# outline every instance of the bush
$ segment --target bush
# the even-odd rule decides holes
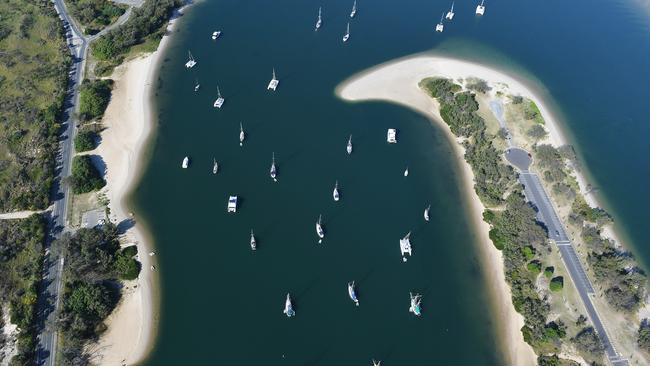
[[[558,276],[553,278],[552,278],[549,285],[550,290],[554,292],[557,292],[563,289],[563,278],[562,276]]]
[[[82,156],[77,156],[73,159],[71,180],[73,191],[76,194],[86,193],[95,190],[100,189],[105,185],[105,181],[102,178],[99,171],[93,166],[91,159],[87,154]]]
[[[541,271],[542,264],[538,261],[533,261],[529,263],[528,262],[527,269],[535,276],[537,276]]]
[[[544,272],[544,276],[549,279],[551,278],[554,273],[554,267],[550,266],[549,266],[545,268]]]
[[[647,318],[641,321],[638,331],[637,338],[637,343],[641,349],[647,352],[650,352],[650,324]]]
[[[112,80],[95,80],[93,81],[84,81],[80,89],[80,102],[79,107],[81,120],[86,121],[102,116],[110,100],[111,92]]]
[[[78,152],[82,152],[92,150],[95,148],[96,141],[97,135],[94,131],[80,131],[75,138],[74,142],[75,150]]]
[[[586,327],[581,330],[572,340],[578,349],[589,354],[596,356],[600,356],[604,354],[604,348],[600,340],[593,327]]]
[[[527,135],[532,138],[536,141],[543,139],[547,134],[546,130],[540,125],[536,124],[527,131]]]
[[[137,252],[136,246],[131,246],[126,248],[125,248],[118,253],[115,263],[115,269],[117,274],[120,279],[125,280],[133,280],[137,278],[141,269],[141,265],[134,257]]]

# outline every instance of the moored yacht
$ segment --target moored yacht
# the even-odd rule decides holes
[[[200,89],[200,85],[198,81],[198,78],[195,83],[194,90],[196,92]]]
[[[270,170],[270,176],[276,183],[277,181],[276,177],[277,175],[277,170],[275,162],[274,152],[273,151],[272,160],[272,164]]]
[[[244,132],[242,123],[240,123],[240,128],[239,141],[239,145],[242,146],[245,138],[245,134]]]
[[[267,90],[271,90],[275,91],[279,83],[279,81],[276,77],[275,70],[273,69],[272,75],[272,79],[269,83],[267,87]]]
[[[252,250],[255,251],[257,246],[256,244],[256,240],[252,228],[251,230],[250,241],[250,245]]]
[[[221,32],[222,31],[214,31],[211,38],[214,40],[215,40],[220,36]]]
[[[484,0],[482,0],[480,5],[477,6],[476,11],[476,15],[480,15],[480,16],[484,15],[485,11]]]
[[[185,65],[186,68],[190,68],[194,67],[197,63],[194,59],[190,51],[188,51],[189,57],[189,58]]]
[[[182,167],[183,169],[187,169],[189,165],[189,157],[188,156],[184,157],[184,158],[182,162]]]
[[[435,32],[443,32],[444,28],[444,22],[443,24],[444,15],[444,13],[442,17],[441,15],[441,19],[440,21],[436,26],[435,30],[437,31]]]
[[[405,178],[406,177],[409,175],[409,171],[408,166],[407,166],[403,174]]]
[[[397,131],[396,129],[390,128],[387,132],[387,142],[390,143],[397,143],[397,139],[396,135]]]
[[[220,90],[218,86],[217,87],[218,96],[213,105],[216,108],[221,108],[225,101],[225,100],[220,93]]]
[[[350,18],[354,18],[354,15],[355,17],[357,11],[356,0],[354,0],[353,6],[350,14]]]
[[[419,316],[421,315],[421,300],[422,296],[421,295],[416,293],[414,296],[411,292],[410,295],[410,305],[409,312],[412,312],[414,315]]]
[[[410,236],[411,232],[409,231],[405,237],[401,239],[400,240],[399,245],[400,243],[400,250],[403,258],[403,262],[407,261],[406,255],[407,253],[410,257],[412,254],[412,250],[410,240]]]
[[[232,213],[236,213],[237,209],[237,205],[238,197],[236,196],[229,196],[227,208],[227,212]]]
[[[320,6],[319,8],[317,21],[315,27],[315,31],[318,31],[320,28],[322,24],[321,10],[322,10]]]
[[[334,201],[338,202],[340,198],[338,188],[338,181],[336,181],[335,186],[333,192],[333,197]]]
[[[285,303],[285,307],[283,313],[287,315],[287,317],[291,317],[295,315],[295,311],[293,309],[291,300],[290,295],[288,292],[287,295]]]
[[[352,136],[353,135],[350,135],[346,148],[347,154],[350,155],[352,153],[353,149],[352,140],[351,142]]]
[[[424,211],[424,217],[425,221],[427,221],[428,222],[430,218],[429,215],[430,207],[432,206],[428,205],[426,209]]]
[[[359,302],[356,294],[355,287],[355,282],[353,281],[348,283],[348,292],[350,299],[354,302],[356,306],[359,306]]]
[[[445,17],[449,20],[452,20],[455,14],[454,11],[454,3],[453,1],[450,9],[447,13]]]
[[[213,158],[213,171],[212,169],[213,174],[217,174],[218,170],[218,164],[216,160],[216,159]]]
[[[346,33],[343,37],[343,39],[342,37],[343,42],[347,42],[349,40],[350,36],[350,30],[349,23],[348,21]]]
[[[374,366],[381,366],[381,361],[378,361],[373,359],[372,361],[373,365]]]
[[[324,238],[324,230],[321,223],[322,221],[322,215],[319,215],[318,222],[317,220],[316,227],[316,232],[319,238],[319,243],[322,243],[322,239]]]

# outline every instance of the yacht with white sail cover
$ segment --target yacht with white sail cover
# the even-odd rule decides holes
[[[353,281],[348,283],[348,292],[350,299],[354,302],[356,306],[359,306],[359,301],[356,294],[355,287],[355,282]]]
[[[184,158],[182,162],[182,167],[183,169],[187,169],[189,165],[189,163],[190,161],[188,156],[184,157]]]
[[[217,87],[218,96],[213,105],[216,108],[221,108],[225,101],[220,92],[220,90],[218,86]]]
[[[270,90],[275,91],[279,83],[279,81],[276,77],[275,71],[273,67],[272,78],[267,87],[267,90]]]
[[[285,307],[283,313],[287,315],[287,317],[291,317],[295,315],[295,312],[293,308],[291,298],[289,293],[287,293],[287,295],[285,303]]]
[[[322,224],[322,215],[319,215],[318,222],[317,220],[316,227],[316,232],[319,238],[319,243],[322,243],[322,240],[324,237],[325,236],[324,231]]]
[[[333,197],[334,201],[338,202],[340,198],[340,197],[338,189],[338,181],[336,181],[335,186],[333,190]]]
[[[485,11],[485,9],[484,0],[482,0],[480,5],[477,6],[476,11],[476,15],[480,15],[480,16],[484,15]]]
[[[256,250],[257,246],[256,240],[252,229],[251,228],[250,243],[251,248],[254,252]]]
[[[410,236],[411,232],[409,231],[406,235],[406,236],[399,240],[401,254],[403,259],[403,263],[407,261],[406,255],[407,253],[410,257],[412,254],[412,250],[410,240]]]

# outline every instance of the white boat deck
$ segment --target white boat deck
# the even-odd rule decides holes
[[[237,203],[238,197],[236,196],[229,196],[228,204],[227,208],[227,212],[232,213],[236,213],[237,209]]]
[[[388,129],[387,134],[387,142],[390,143],[397,143],[397,131],[398,130],[390,128],[392,129]]]

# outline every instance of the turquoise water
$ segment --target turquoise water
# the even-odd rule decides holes
[[[644,248],[640,223],[649,217],[643,210],[650,202],[643,192],[643,178],[649,176],[648,146],[643,140],[650,130],[642,105],[650,70],[641,66],[648,61],[649,32],[645,16],[631,4],[614,2],[585,12],[594,2],[548,2],[537,4],[509,1],[489,3],[484,19],[474,18],[474,4],[456,2],[456,19],[439,35],[432,30],[448,3],[441,1],[360,1],[358,15],[351,23],[351,42],[341,43],[352,1],[205,1],[192,6],[177,26],[157,80],[158,129],[152,144],[152,157],[134,197],[137,214],[145,220],[154,237],[161,283],[161,321],[156,346],[146,365],[210,364],[221,365],[367,365],[374,356],[387,365],[428,364],[503,365],[483,272],[461,192],[458,167],[444,133],[420,115],[396,106],[380,103],[347,104],[333,96],[337,84],[354,73],[391,59],[430,49],[526,71],[546,87],[604,197],[641,256],[650,256],[650,248]],[[414,255],[406,264],[401,262],[398,240],[411,230]],[[408,312],[410,291],[423,293],[423,315],[419,319]],[[292,293],[297,316],[288,320],[282,312],[287,291]],[[356,308],[347,296],[346,283],[355,279],[361,305]],[[234,215],[226,213],[227,198],[234,193],[240,197],[239,212]],[[321,213],[327,237],[318,245],[314,224]],[[399,144],[389,145],[385,142],[386,128],[399,128]],[[277,93],[265,89],[275,66],[280,82]],[[278,183],[273,183],[268,174],[273,151],[278,164]],[[212,108],[218,84],[226,101],[221,111]],[[313,30],[319,4],[323,6],[323,27],[317,34]],[[183,67],[189,48],[199,63],[189,71]],[[259,249],[253,254],[249,247],[249,231],[255,229]],[[239,122],[243,122],[248,137],[242,148],[238,145]],[[337,179],[341,190],[341,201],[335,204],[330,195]],[[344,148],[349,134],[353,134],[354,152],[348,157]],[[192,160],[190,169],[180,170],[181,159],[188,154]],[[425,223],[421,214],[430,202],[432,222]],[[220,162],[220,173],[212,175],[212,157]],[[209,36],[216,28],[224,32],[216,43]],[[407,164],[411,173],[407,179],[401,175]],[[192,92],[197,78],[202,90]]]

